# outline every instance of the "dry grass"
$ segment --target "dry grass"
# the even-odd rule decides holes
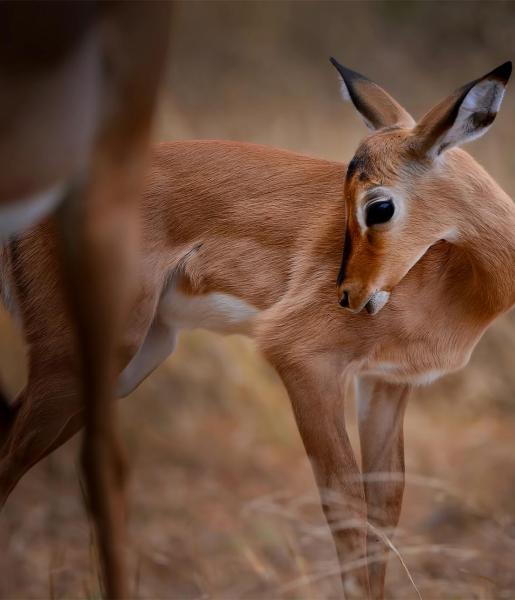
[[[135,598],[332,598],[338,594],[337,568],[328,531],[320,510],[317,492],[280,382],[247,340],[198,333],[184,336],[177,354],[131,397],[122,411],[126,438],[133,467],[131,494],[131,560]],[[464,420],[455,410],[448,414],[439,398],[432,407],[420,399],[412,402],[407,419],[408,482],[403,516],[394,543],[424,598],[469,598],[512,597],[515,587],[511,566],[515,551],[514,490],[515,486],[515,417],[509,413],[497,414],[486,411]],[[96,597],[98,590],[88,527],[82,508],[74,461],[76,440],[36,467],[20,484],[7,505],[0,526],[3,547],[1,593],[4,598],[44,598],[51,588],[53,598]],[[415,590],[400,560],[391,558],[388,585],[392,598],[414,598]]]
[[[338,597],[337,565],[313,479],[280,381],[245,338],[224,338],[198,332],[183,336],[176,354],[125,402],[121,414],[132,465],[130,558],[134,598],[213,599],[327,599]],[[392,3],[383,4],[317,3],[289,4],[199,3],[178,5],[170,73],[158,126],[158,138],[217,137],[264,142],[322,156],[347,159],[364,131],[350,109],[340,105],[335,77],[327,63],[329,53],[382,82],[418,115],[446,92],[513,56],[515,4],[503,3]],[[411,578],[426,599],[515,598],[515,363],[515,315],[500,320],[484,338],[467,369],[417,393],[409,408],[406,422],[407,488],[400,526],[393,542],[400,557],[391,557],[386,591],[391,599],[418,597]],[[75,462],[77,439],[32,470],[14,492],[0,518],[0,598],[99,598],[96,563],[81,499]],[[515,93],[511,89],[494,131],[470,149],[513,196],[515,192]],[[3,314],[0,319],[0,366],[11,392],[23,383],[24,374],[22,346]],[[348,404],[353,441],[356,442],[352,403]]]

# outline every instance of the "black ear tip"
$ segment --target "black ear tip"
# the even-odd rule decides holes
[[[345,77],[346,68],[338,62],[335,58],[331,56],[329,60],[330,60],[331,64],[336,68],[342,77]]]
[[[511,60],[506,62],[502,65],[502,67],[504,70],[505,76],[507,81],[510,77],[512,72],[512,62]]]
[[[507,83],[511,75],[512,71],[512,61],[507,61],[495,69],[491,72],[490,76],[503,82],[503,83]]]
[[[356,72],[340,64],[334,57],[330,57],[330,61],[333,66],[337,69],[341,76],[345,81],[346,83],[350,83],[354,80],[367,80],[367,78],[359,73]]]

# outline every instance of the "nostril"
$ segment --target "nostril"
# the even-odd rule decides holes
[[[349,307],[349,296],[347,291],[344,291],[341,299],[340,300],[340,306],[347,308]]]

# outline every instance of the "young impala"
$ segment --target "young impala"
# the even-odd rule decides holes
[[[512,65],[507,63],[457,91],[417,122],[379,86],[333,61],[342,77],[344,91],[371,129],[348,166],[260,146],[218,141],[164,143],[155,148],[142,205],[143,244],[140,255],[139,297],[120,343],[120,397],[128,394],[173,351],[177,334],[183,329],[201,327],[227,333],[240,332],[251,335],[282,377],[314,472],[342,566],[352,559],[371,558],[351,571],[341,570],[347,595],[382,598],[387,550],[380,532],[393,530],[398,522],[403,492],[403,416],[410,388],[465,365],[486,327],[515,303],[515,209],[510,199],[468,153],[455,147],[484,133],[497,115]],[[4,294],[13,313],[20,319],[29,346],[30,368],[29,382],[13,406],[13,419],[0,455],[0,493],[3,501],[26,470],[80,428],[80,407],[76,396],[74,343],[56,280],[55,225],[50,221],[18,240],[16,255],[6,250],[2,261]],[[382,473],[382,478],[362,477],[347,435],[344,416],[344,395],[349,381],[357,382],[363,474]]]

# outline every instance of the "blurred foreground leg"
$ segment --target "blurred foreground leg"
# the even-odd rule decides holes
[[[115,376],[120,368],[115,359],[115,349],[128,308],[134,281],[133,264],[138,242],[138,202],[146,156],[149,130],[167,45],[169,18],[169,3],[129,3],[111,4],[104,26],[105,113],[94,148],[90,168],[69,193],[58,215],[58,228],[61,241],[65,280],[73,319],[76,327],[81,372],[85,430],[82,451],[82,465],[86,486],[88,506],[95,525],[104,580],[105,593],[108,598],[128,598],[124,560],[125,536],[124,528],[125,510],[124,498],[125,464],[116,427]]]

